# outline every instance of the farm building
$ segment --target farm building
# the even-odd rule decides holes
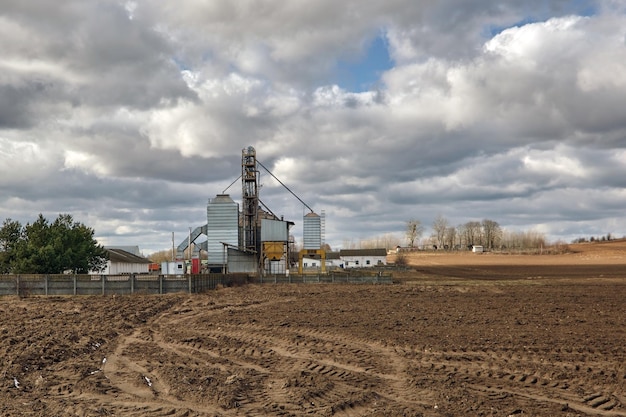
[[[326,255],[326,262],[327,268],[338,268],[343,267],[343,262],[340,256],[340,252],[336,251],[338,252],[327,252]]]
[[[386,259],[387,251],[383,247],[378,249],[350,249],[340,250],[339,255],[344,268],[365,268],[377,266],[386,265]]]
[[[121,249],[110,248],[106,248],[109,255],[109,259],[103,272],[91,272],[97,274],[111,275],[130,274],[145,274],[149,273],[149,267],[152,261]]]
[[[384,249],[352,249],[348,250],[342,250],[335,252],[326,252],[326,269],[341,268],[365,268],[377,266],[386,265],[386,259],[387,251]],[[303,259],[303,265],[304,269],[320,269],[322,259],[304,256]]]

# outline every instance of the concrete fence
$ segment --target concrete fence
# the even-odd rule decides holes
[[[0,295],[15,295],[23,297],[41,295],[92,295],[165,294],[185,292],[190,293],[199,293],[211,290],[220,286],[236,286],[251,283],[269,284],[290,283],[298,284],[315,283],[355,283],[388,284],[392,283],[391,276],[382,274],[372,275],[337,275],[333,274],[321,275],[277,275],[254,277],[244,274],[202,274],[180,275],[145,275],[141,274],[117,275],[24,275],[0,275]]]
[[[185,292],[190,293],[196,293],[214,289],[219,285],[230,286],[248,279],[247,275],[204,274],[200,275],[151,275],[132,274],[128,275],[0,275],[0,295],[16,295],[20,296],[43,295],[93,295],[132,294],[136,293],[145,294],[164,294]]]

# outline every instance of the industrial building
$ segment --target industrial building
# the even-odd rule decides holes
[[[289,259],[294,244],[290,240],[290,229],[296,224],[275,215],[259,198],[259,166],[263,168],[305,206],[311,211],[303,217],[303,234],[304,248],[298,255],[300,272],[302,272],[302,260],[305,256],[318,258],[324,266],[325,254],[323,248],[323,233],[324,217],[317,214],[256,159],[256,150],[251,146],[242,150],[241,169],[241,206],[228,194],[223,192],[210,199],[207,205],[207,223],[190,231],[188,236],[180,242],[176,250],[177,263],[182,261],[188,248],[192,248],[191,261],[191,273],[200,273],[202,268],[199,260],[201,250],[209,253],[206,268],[210,272],[264,274],[288,274],[291,266]],[[198,243],[200,236],[206,236],[206,240]]]

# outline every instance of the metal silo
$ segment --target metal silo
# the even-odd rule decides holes
[[[304,216],[303,221],[303,249],[314,249],[319,250],[322,245],[321,218],[317,213],[311,212]]]
[[[208,261],[208,265],[223,265],[226,261],[225,256],[226,251],[222,243],[226,243],[235,247],[239,245],[239,208],[237,203],[232,200],[228,194],[218,194],[214,199],[210,199],[207,208],[207,239]]]

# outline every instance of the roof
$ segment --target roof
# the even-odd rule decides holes
[[[122,250],[135,255],[137,256],[141,256],[139,246],[135,245],[136,246],[126,246],[112,245],[108,245],[104,248],[108,250],[111,249],[117,249]]]
[[[140,256],[135,255],[131,253],[121,249],[110,248],[106,248],[109,254],[109,258],[111,262],[120,263],[146,264],[153,263],[147,259]]]
[[[381,256],[386,257],[387,253],[386,249],[382,248],[378,248],[376,249],[350,249],[340,250],[340,256]]]

